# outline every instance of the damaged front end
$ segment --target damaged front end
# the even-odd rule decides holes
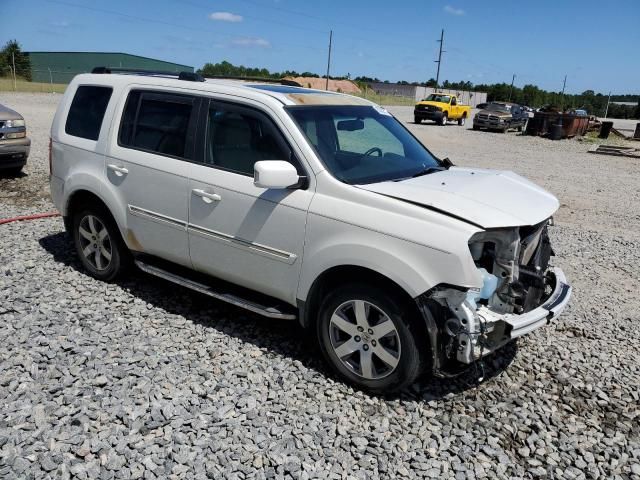
[[[469,242],[469,249],[482,280],[482,287],[478,289],[469,289],[441,284],[416,299],[427,325],[432,349],[434,374],[452,375],[516,338],[526,334],[542,326],[562,311],[569,301],[571,290],[562,271],[558,268],[549,266],[549,260],[553,255],[547,230],[551,220],[532,226],[485,230],[474,235]]]

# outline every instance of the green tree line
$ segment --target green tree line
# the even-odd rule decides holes
[[[30,81],[31,79],[31,69],[30,60],[28,56],[22,52],[21,47],[17,40],[9,40],[0,51],[0,76],[9,76],[13,75],[13,67],[15,63],[15,73],[17,77],[20,77]]]
[[[607,107],[608,96],[588,89],[580,94],[570,94],[543,90],[535,85],[527,84],[522,87],[512,86],[507,83],[483,84],[474,84],[469,81],[453,82],[445,79],[440,86],[445,89],[486,92],[488,101],[511,101],[536,108],[549,105],[559,108],[570,109],[584,109],[591,114],[603,116]],[[254,68],[234,65],[226,60],[216,64],[206,63],[198,72],[205,75],[220,76],[256,77],[279,79],[286,76],[299,77],[320,77],[320,75],[310,72],[299,72],[287,70],[282,72],[271,72],[265,68]],[[609,104],[608,116],[619,118],[640,118],[640,95],[611,95],[611,102],[637,102],[632,106]],[[393,83],[386,80],[382,80],[376,77],[357,76],[351,80],[362,86],[368,83]],[[405,85],[436,87],[436,81],[433,77],[425,82],[416,82],[400,81],[395,83]],[[351,79],[349,74],[345,76],[329,76],[333,79]]]

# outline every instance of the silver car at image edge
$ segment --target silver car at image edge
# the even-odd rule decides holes
[[[386,393],[405,387],[423,373],[444,377],[457,375],[502,346],[549,323],[567,306],[572,291],[561,269],[551,261],[553,253],[548,232],[560,203],[552,194],[513,172],[457,167],[432,155],[400,122],[377,104],[349,95],[283,85],[204,79],[196,74],[139,74],[102,68],[93,73],[75,76],[60,103],[51,129],[51,192],[85,270],[95,278],[111,281],[135,265],[143,271],[270,318],[296,319],[311,333],[329,366],[344,380],[369,392]]]
[[[27,136],[25,120],[19,113],[5,106],[0,104],[0,176],[3,173],[18,174],[22,169],[26,163],[30,152],[31,141]]]

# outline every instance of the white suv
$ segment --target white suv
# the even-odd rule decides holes
[[[326,360],[343,379],[371,392],[386,392],[406,386],[422,372],[443,376],[455,375],[511,340],[543,326],[567,305],[571,291],[560,268],[548,266],[552,253],[546,228],[559,203],[554,196],[512,172],[454,167],[447,159],[439,160],[382,107],[353,96],[283,85],[204,80],[197,75],[135,74],[101,68],[98,73],[78,75],[67,88],[52,125],[51,192],[86,270],[95,278],[111,281],[132,262],[144,271],[268,317],[295,319],[312,331]]]

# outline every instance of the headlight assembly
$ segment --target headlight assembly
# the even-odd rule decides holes
[[[15,119],[11,120],[8,120],[4,122],[4,127],[6,128],[25,127],[25,123],[24,119]]]

